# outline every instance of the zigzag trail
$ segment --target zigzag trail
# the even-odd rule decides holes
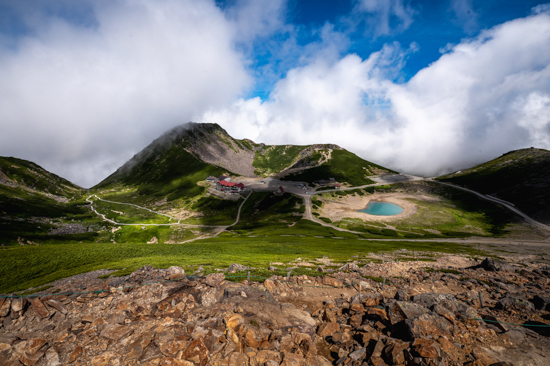
[[[250,195],[245,198],[239,207],[236,220],[233,224],[227,225],[209,225],[191,224],[187,224],[181,223],[181,219],[178,219],[172,216],[154,211],[150,209],[137,205],[129,203],[116,202],[103,199],[94,194],[89,196],[86,201],[90,203],[90,207],[94,213],[100,216],[105,220],[116,225],[127,226],[163,226],[182,225],[192,227],[215,228],[227,228],[235,225],[239,222],[241,210],[244,204]],[[103,214],[99,213],[93,206],[93,201],[89,199],[95,196],[99,200],[106,202],[117,204],[128,205],[132,206],[160,215],[167,217],[174,220],[179,220],[175,223],[159,224],[129,223],[120,223],[113,220],[109,219]]]

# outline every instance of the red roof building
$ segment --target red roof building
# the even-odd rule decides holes
[[[228,192],[238,192],[243,191],[245,187],[243,183],[239,183],[229,182],[222,180],[217,183],[217,189],[221,191]]]

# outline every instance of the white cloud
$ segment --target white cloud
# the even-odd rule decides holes
[[[252,41],[257,37],[266,37],[284,28],[288,27],[285,22],[286,12],[286,0],[237,0],[235,4],[226,11],[227,17],[232,21],[237,33],[237,39],[241,41],[248,42]]]
[[[550,148],[549,134],[550,58],[550,16],[545,13],[513,20],[483,32],[476,38],[463,41],[403,85],[391,82],[394,71],[401,67],[407,52],[394,45],[371,55],[366,61],[353,54],[333,61],[326,57],[318,57],[305,66],[291,70],[285,79],[278,82],[269,100],[262,102],[258,99],[240,100],[231,107],[220,111],[213,109],[204,115],[204,120],[220,123],[235,135],[270,143],[337,143],[369,160],[403,171],[427,175],[433,175],[464,168],[495,157],[509,150],[532,146]]]
[[[32,14],[34,30],[16,40],[16,48],[0,48],[0,155],[12,155],[34,161],[79,184],[86,186],[93,185],[113,171],[153,139],[172,126],[186,122],[206,108],[220,108],[234,100],[253,83],[245,68],[242,55],[235,50],[236,28],[211,1],[171,0],[147,1],[122,0],[115,2],[90,2],[92,26],[84,26],[41,12]]]
[[[406,30],[412,23],[416,12],[408,3],[403,0],[357,0],[356,4],[353,11],[362,18],[360,19],[365,22],[367,32],[372,33],[375,37],[383,35],[388,35],[394,32],[400,32]]]

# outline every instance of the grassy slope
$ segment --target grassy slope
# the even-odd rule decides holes
[[[210,175],[222,175],[226,170],[201,161],[185,150],[181,143],[176,142],[170,146],[156,145],[153,151],[142,160],[130,161],[117,171],[95,187],[93,189],[108,189],[118,183],[128,186],[136,187],[140,195],[150,195],[158,197],[167,197],[168,201],[180,198],[191,198],[204,192],[205,188],[195,184]]]
[[[271,146],[267,146],[262,150],[256,151],[255,157],[253,163],[256,175],[267,175],[279,172],[291,166],[298,158],[300,152],[304,150],[308,146],[282,145],[273,145]]]
[[[4,183],[0,185],[0,244],[13,244],[17,242],[18,237],[33,241],[72,240],[92,240],[94,235],[86,234],[55,236],[49,236],[47,232],[55,226],[51,225],[51,220],[59,221],[77,219],[85,219],[93,221],[92,217],[86,209],[82,206],[82,202],[74,202],[68,203],[60,202],[47,195],[53,195],[70,199],[78,198],[82,194],[83,189],[60,177],[45,170],[36,164],[25,160],[8,157],[0,157],[0,181]]]
[[[438,178],[439,180],[456,184],[486,194],[490,194],[513,203],[521,210],[539,220],[550,224],[550,151],[539,149],[525,149],[510,152],[498,158],[470,169]]]
[[[287,176],[284,180],[311,182],[322,179],[327,179],[331,177],[335,178],[339,182],[346,182],[353,186],[375,183],[366,177],[372,173],[366,172],[364,168],[371,170],[373,168],[390,172],[394,172],[388,169],[367,161],[348,151],[344,150],[333,150],[331,158],[327,163],[317,167],[307,169],[299,173]]]
[[[115,244],[110,243],[96,244],[67,244],[0,248],[0,293],[7,293],[34,286],[39,286],[49,282],[76,274],[104,268],[120,269],[125,268],[132,270],[149,263],[155,266],[165,268],[171,265],[190,266],[210,266],[212,272],[216,268],[225,268],[234,262],[257,267],[267,267],[272,261],[288,262],[297,258],[310,259],[319,258],[326,255],[337,261],[349,259],[353,255],[364,256],[372,252],[389,251],[401,248],[416,250],[473,253],[477,251],[465,246],[448,243],[441,245],[434,243],[380,242],[361,241],[355,237],[346,239],[314,238],[313,235],[322,234],[326,228],[306,220],[302,220],[285,232],[295,236],[284,236],[266,233],[255,237],[235,236],[235,232],[223,234],[218,237],[180,245]]]

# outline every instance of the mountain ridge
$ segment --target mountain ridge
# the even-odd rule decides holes
[[[499,157],[465,170],[455,172],[436,179],[455,184],[511,202],[519,209],[535,219],[546,224],[550,223],[550,175],[550,151],[536,148],[529,148],[525,149],[512,150]]]

